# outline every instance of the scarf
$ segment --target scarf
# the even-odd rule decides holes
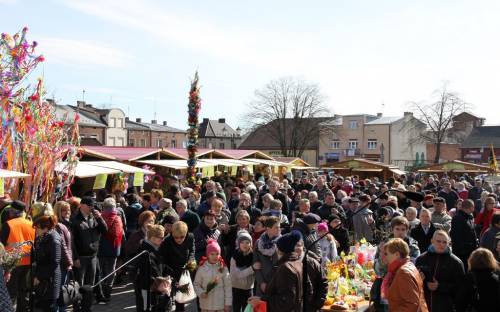
[[[113,244],[113,248],[117,248],[121,245],[123,234],[123,229],[121,225],[121,220],[117,215],[116,211],[106,211],[101,214],[107,226],[108,230],[104,237]]]
[[[265,234],[262,234],[258,241],[257,246],[258,250],[264,255],[270,257],[274,255],[277,249],[277,247],[276,243],[280,236],[280,235],[272,239],[270,239],[267,233],[263,233]]]
[[[226,265],[224,259],[219,255],[216,265],[217,263],[219,266],[219,272],[221,272],[222,274],[223,269]],[[203,256],[200,260],[198,264],[198,267],[200,267],[206,262],[208,262],[208,258],[205,256]]]
[[[404,259],[399,259],[395,260],[391,263],[388,266],[388,271],[382,282],[381,289],[381,294],[382,298],[387,299],[389,293],[389,289],[399,268],[410,260],[407,258],[402,258]]]
[[[238,268],[245,268],[250,267],[253,263],[253,254],[251,250],[250,251],[246,256],[240,249],[236,249],[233,255],[233,257],[235,261]]]

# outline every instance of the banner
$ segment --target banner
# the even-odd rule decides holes
[[[93,189],[95,190],[98,189],[104,189],[106,185],[107,178],[107,174],[98,174],[95,178]]]
[[[3,197],[4,195],[4,179],[2,178],[0,178],[0,197]]]
[[[144,173],[140,172],[136,172],[135,174],[134,172],[134,176],[133,185],[135,187],[142,187],[144,184]]]

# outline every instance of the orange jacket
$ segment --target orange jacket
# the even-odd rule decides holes
[[[31,252],[32,244],[22,244],[29,241],[33,244],[35,237],[35,230],[33,229],[32,222],[28,220],[23,217],[19,217],[7,221],[10,230],[7,242],[6,250],[11,250],[20,246],[20,249],[22,253],[22,257],[18,265],[31,265]]]
[[[388,297],[389,305],[389,312],[428,312],[428,310],[424,295],[423,282],[419,272],[412,262],[408,260],[409,261],[399,268],[389,289]]]

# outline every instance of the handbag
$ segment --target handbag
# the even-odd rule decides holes
[[[73,272],[69,270],[68,275],[68,280],[66,284],[62,285],[60,297],[64,306],[67,306],[78,302],[81,300],[80,287],[79,283],[73,278]]]
[[[188,270],[184,270],[179,280],[175,296],[175,301],[178,303],[186,303],[195,299],[196,298],[196,294],[194,288],[189,271]]]

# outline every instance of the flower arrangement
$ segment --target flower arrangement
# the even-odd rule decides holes
[[[200,90],[199,85],[199,81],[198,72],[196,72],[190,88],[188,110],[188,141],[187,146],[188,158],[187,162],[188,166],[187,173],[187,180],[190,186],[194,186],[196,183],[196,162],[197,164],[196,155],[198,143],[199,120],[199,113],[201,106],[201,100],[199,94]]]
[[[215,276],[214,279],[207,284],[205,292],[207,294],[209,293],[218,285],[219,281],[219,277]]]
[[[0,264],[2,265],[4,272],[10,272],[16,267],[19,262],[20,261],[22,252],[21,252],[20,248],[16,248],[8,251],[4,248],[3,244],[0,243]]]

